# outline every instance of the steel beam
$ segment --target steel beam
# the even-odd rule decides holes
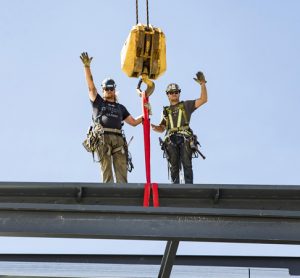
[[[300,210],[300,186],[283,186],[261,185],[209,185],[205,184],[193,185],[181,185],[159,184],[160,207],[176,207],[205,208],[212,207],[216,208],[247,209],[290,210]],[[26,203],[71,204],[93,204],[117,206],[123,205],[128,206],[139,206],[143,204],[143,196],[144,184],[112,184],[112,185],[92,183],[58,183],[22,182],[0,182],[0,203],[13,202]]]
[[[175,265],[206,266],[233,267],[260,268],[272,268],[289,269],[290,275],[300,275],[300,257],[281,257],[259,256],[187,256],[177,255],[176,258]],[[0,261],[15,262],[38,262],[61,263],[74,263],[78,264],[82,263],[97,264],[116,264],[145,265],[160,265],[162,260],[162,255],[90,255],[82,254],[76,255],[50,254],[0,254]]]
[[[118,239],[164,240],[168,241],[162,262],[159,277],[164,278],[170,275],[178,247],[179,241],[239,242],[300,244],[300,186],[234,185],[159,185],[160,207],[156,208],[151,207],[147,208],[142,207],[144,184],[115,184],[111,185],[87,183],[34,183],[0,182],[0,236],[95,238]]]
[[[166,247],[164,255],[161,262],[161,265],[159,273],[158,278],[169,278],[171,274],[172,269],[176,255],[179,243],[179,241],[168,241]]]
[[[0,205],[0,236],[7,236],[65,237],[84,238],[131,239],[201,241],[234,242],[279,243],[294,244],[300,244],[300,213],[293,211],[284,211],[281,215],[279,211],[215,209],[158,208],[133,207],[88,205],[40,205],[38,209],[32,204],[23,204],[9,203]]]
[[[156,208],[151,207],[147,208],[142,207],[144,184],[116,184],[112,185],[84,183],[31,183],[1,182],[0,187],[0,235],[5,236],[69,237],[74,238],[140,239],[153,240],[230,242],[277,243],[300,244],[300,186],[207,185],[159,185],[160,207]]]

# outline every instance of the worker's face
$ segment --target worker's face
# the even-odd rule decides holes
[[[103,88],[103,97],[108,100],[115,100],[115,88]]]
[[[169,100],[170,101],[174,101],[179,100],[180,96],[180,92],[178,91],[169,91],[167,95]]]

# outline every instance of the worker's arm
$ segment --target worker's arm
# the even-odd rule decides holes
[[[138,116],[140,117],[134,118],[130,115],[127,117],[126,117],[124,121],[128,124],[132,126],[136,126],[140,124],[141,122],[142,124],[143,117],[142,115]]]
[[[81,60],[84,65],[85,76],[89,91],[89,97],[92,102],[95,101],[97,94],[97,90],[94,83],[90,67],[91,61],[92,61],[93,57],[89,57],[87,52],[83,52],[80,57]]]
[[[157,132],[161,133],[165,131],[166,127],[163,125],[162,124],[158,125],[151,124],[152,130]]]
[[[198,72],[196,75],[196,78],[194,78],[195,81],[200,84],[201,88],[200,92],[200,96],[199,98],[195,100],[195,109],[199,108],[202,105],[206,103],[208,98],[207,97],[207,93],[206,82],[204,74],[202,72]]]

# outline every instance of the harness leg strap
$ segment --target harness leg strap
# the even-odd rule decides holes
[[[122,146],[112,149],[111,154],[113,154],[119,151],[123,151],[122,152],[123,155],[125,151],[124,152],[124,148],[125,147]]]
[[[107,151],[107,155],[110,156],[112,153],[112,149],[110,145],[107,145],[108,149]]]

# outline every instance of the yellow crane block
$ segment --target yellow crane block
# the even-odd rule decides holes
[[[122,49],[121,54],[121,67],[128,77],[140,77],[143,73],[147,74],[150,79],[156,79],[163,74],[166,70],[166,41],[165,36],[161,29],[151,26],[143,25],[139,23],[132,28]]]

